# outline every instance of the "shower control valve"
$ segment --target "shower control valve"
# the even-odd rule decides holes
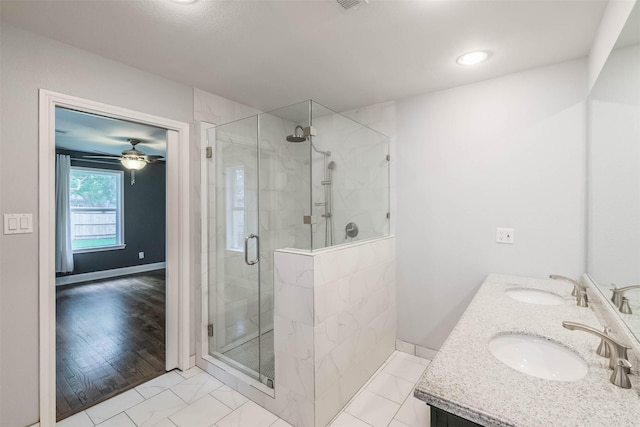
[[[358,236],[359,230],[357,224],[353,222],[350,222],[346,225],[345,230],[345,240],[347,237],[354,238]]]

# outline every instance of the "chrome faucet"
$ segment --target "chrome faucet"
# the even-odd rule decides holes
[[[632,314],[631,309],[628,303],[628,299],[625,303],[624,293],[630,290],[636,289],[640,289],[640,285],[635,285],[629,286],[622,288],[617,288],[615,284],[612,284],[614,288],[612,290],[611,288],[612,294],[611,300],[620,311],[626,314]]]
[[[571,295],[576,297],[576,304],[581,307],[588,307],[588,299],[586,290],[587,286],[584,285],[575,280],[565,276],[557,275],[551,274],[553,275],[549,275],[549,278],[557,280],[564,280],[569,282],[574,285]]]
[[[572,330],[581,330],[590,333],[599,337],[606,343],[610,351],[609,364],[609,368],[613,370],[610,380],[614,385],[624,388],[629,388],[631,387],[628,375],[632,366],[627,358],[627,350],[631,348],[615,340],[607,335],[589,326],[575,322],[563,321],[562,326],[567,329]]]

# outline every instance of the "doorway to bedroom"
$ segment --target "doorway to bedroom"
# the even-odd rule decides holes
[[[55,108],[56,186],[56,209],[55,216],[56,238],[56,417],[58,421],[135,387],[166,372],[166,165],[167,129],[60,107]]]

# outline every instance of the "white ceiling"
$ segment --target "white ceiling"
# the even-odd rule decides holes
[[[606,0],[425,0],[421,1],[373,0],[345,13],[334,0],[246,0],[224,1],[200,0],[190,4],[181,4],[168,0],[2,0],[2,19],[7,22],[141,69],[223,96],[265,111],[311,98],[335,110],[342,111],[360,106],[456,86],[587,55],[606,5]],[[474,49],[489,49],[494,53],[490,61],[475,67],[460,67],[454,62],[458,55]]]
[[[640,44],[640,3],[636,3],[629,16],[615,44],[615,48],[621,48],[628,47],[633,45]]]
[[[56,148],[100,154],[120,155],[125,150],[132,149],[128,139],[136,139],[140,141],[136,148],[148,155],[158,155],[165,156],[166,150],[166,129],[80,112],[57,107],[55,116],[56,130]]]

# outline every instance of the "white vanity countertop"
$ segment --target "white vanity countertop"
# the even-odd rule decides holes
[[[485,426],[640,426],[640,380],[636,374],[630,376],[633,385],[632,389],[622,389],[608,382],[612,372],[608,367],[608,360],[594,353],[601,339],[582,331],[571,331],[562,327],[562,321],[567,320],[585,324],[601,330],[602,326],[591,308],[578,307],[571,293],[573,286],[565,281],[490,274],[485,281],[450,335],[417,384],[414,395],[428,404]],[[589,371],[585,377],[577,381],[565,382],[545,380],[519,372],[502,363],[490,353],[488,343],[494,336],[509,332],[522,333],[543,337],[562,344],[579,354],[588,363]],[[511,288],[526,288],[547,290],[565,298],[565,305],[541,305],[515,301],[504,293]]]

